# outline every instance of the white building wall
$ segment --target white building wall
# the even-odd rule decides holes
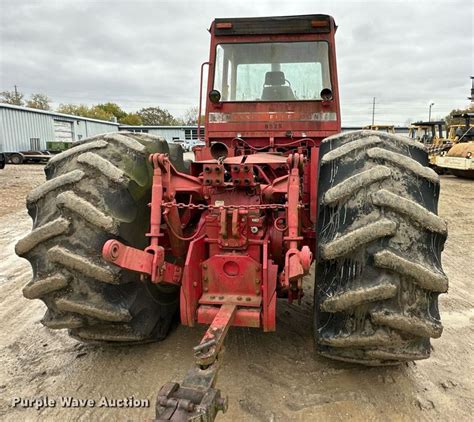
[[[87,138],[97,135],[112,132],[118,132],[118,125],[105,124],[91,121],[82,120],[78,120],[74,126],[75,132],[75,139],[76,141]]]
[[[46,142],[51,141],[60,140],[62,139],[55,139],[54,122],[56,120],[72,123],[72,139],[75,141],[100,134],[118,131],[118,124],[113,122],[109,122],[52,112],[32,109],[4,104],[0,104],[0,151],[11,152],[30,150],[30,139],[35,138],[40,139],[39,144],[41,149],[46,149]]]
[[[143,132],[146,133],[164,138],[167,142],[171,143],[175,140],[186,140],[197,139],[197,126],[137,126],[121,125],[119,128],[120,131]],[[201,127],[202,137],[204,136],[204,127]]]
[[[7,152],[11,152],[30,149],[30,138],[39,138],[41,148],[45,150],[47,141],[54,140],[54,131],[51,116],[43,114],[31,113],[12,109],[0,108],[0,148]]]
[[[148,132],[149,134],[162,137],[166,139],[167,142],[172,143],[174,139],[178,139],[183,140],[185,139],[185,134],[184,129],[180,128],[161,128],[159,129],[150,129]]]

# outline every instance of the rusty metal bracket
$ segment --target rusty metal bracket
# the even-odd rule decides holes
[[[103,258],[107,261],[117,265],[118,267],[150,276],[152,283],[165,283],[179,285],[181,284],[182,267],[165,261],[164,251],[163,247],[156,245],[154,253],[149,253],[148,248],[144,251],[126,245],[114,239],[110,239],[104,244],[102,252]]]

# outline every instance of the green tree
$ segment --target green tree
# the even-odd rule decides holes
[[[453,117],[455,115],[467,113],[473,113],[474,111],[474,103],[471,103],[467,108],[463,109],[454,109],[445,117],[445,121],[446,121],[448,125],[461,124],[465,124],[465,119],[458,117],[457,118]]]
[[[81,105],[71,104],[60,104],[58,108],[57,107],[57,112],[65,114],[81,116],[85,117],[89,117],[90,111],[89,107],[85,105],[79,104]]]
[[[15,89],[14,91],[4,91],[0,93],[0,102],[1,102],[13,105],[21,106],[25,105],[23,100],[24,96],[25,95]]]
[[[104,110],[97,105],[91,107],[89,112],[89,116],[88,117],[96,119],[110,121],[114,120],[115,116],[111,113]]]
[[[30,98],[26,103],[27,107],[43,110],[49,110],[51,109],[50,105],[51,99],[47,96],[45,94],[41,94],[37,93],[39,94],[32,94]]]
[[[140,117],[144,125],[177,125],[177,120],[170,114],[168,110],[157,107],[149,107],[147,108],[143,108],[137,113]]]
[[[128,125],[139,126],[143,124],[142,118],[136,113],[130,113],[119,119],[120,124]]]
[[[114,116],[119,120],[127,116],[127,114],[118,104],[110,102],[106,102],[108,103],[99,104],[94,107],[98,110],[101,110],[106,113],[110,115]]]
[[[102,120],[110,121],[114,118],[113,114],[107,112],[97,106],[90,107],[86,105],[82,104],[77,105],[75,104],[60,104],[57,110],[58,112],[66,114],[74,115]]]

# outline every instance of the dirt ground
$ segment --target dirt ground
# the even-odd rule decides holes
[[[474,412],[474,360],[473,356],[474,288],[474,182],[443,175],[441,183],[440,215],[448,221],[450,233],[443,257],[444,268],[450,279],[450,293],[441,296],[440,305],[444,328],[442,338],[433,341],[432,359],[390,368],[366,368],[356,365],[334,362],[315,356],[312,340],[311,292],[309,287],[302,306],[292,306],[283,301],[278,305],[277,333],[266,334],[252,329],[232,329],[227,340],[227,350],[218,385],[229,398],[229,411],[218,420],[225,421],[335,421],[351,419],[368,421],[389,420],[470,420]],[[31,270],[28,262],[13,255],[14,243],[30,230],[31,222],[24,208],[25,196],[29,190],[43,181],[42,165],[11,166],[0,172],[1,199],[0,224],[0,420],[25,420],[144,420],[153,417],[155,396],[160,386],[170,380],[180,380],[192,362],[192,347],[198,343],[204,330],[178,327],[165,342],[132,347],[106,348],[83,345],[68,337],[64,330],[52,331],[43,327],[39,321],[45,310],[42,302],[24,299],[20,289],[30,280]],[[109,408],[99,407],[65,408],[57,401],[56,406],[39,409],[12,408],[13,398],[46,398],[55,400],[67,396],[79,399],[120,399],[131,397],[150,400],[150,408]]]

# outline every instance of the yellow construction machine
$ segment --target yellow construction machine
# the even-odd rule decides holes
[[[463,113],[452,117],[464,118],[465,122],[464,124],[449,125],[448,130],[448,140],[450,145],[449,149],[444,149],[435,155],[435,163],[436,168],[443,172],[449,172],[454,175],[460,177],[470,178],[474,179],[474,125],[470,120],[474,117],[474,113]]]
[[[412,139],[421,142],[425,147],[429,155],[429,166],[439,173],[445,172],[437,167],[436,162],[437,157],[444,151],[449,150],[454,143],[443,135],[447,133],[445,121],[439,120],[441,121],[415,122],[409,128],[409,132],[408,136]]]
[[[395,129],[393,125],[380,125],[376,124],[378,125],[368,125],[363,128],[363,129],[370,130],[380,131],[393,134],[395,133]]]

